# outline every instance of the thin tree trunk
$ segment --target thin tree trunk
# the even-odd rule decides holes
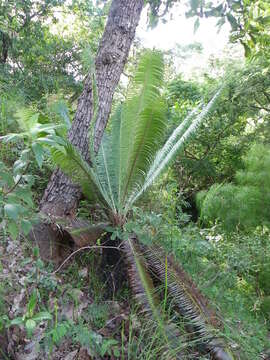
[[[9,36],[5,34],[6,33],[0,31],[2,44],[2,47],[0,59],[0,63],[5,64],[6,64],[8,57],[8,53],[10,42]]]
[[[135,35],[135,31],[139,21],[141,12],[144,4],[144,0],[112,0],[107,22],[98,50],[95,62],[96,78],[98,94],[98,109],[95,130],[94,149],[97,151],[110,114],[113,96],[116,87],[118,83],[128,56],[130,47]],[[81,195],[80,189],[76,186],[57,168],[54,172],[49,182],[42,199],[40,207],[41,211],[49,215],[58,216],[72,216],[77,208]],[[89,146],[88,131],[91,120],[93,117],[93,88],[90,74],[86,80],[84,89],[78,101],[78,105],[75,117],[68,135],[68,139],[80,150],[84,158],[89,160]]]

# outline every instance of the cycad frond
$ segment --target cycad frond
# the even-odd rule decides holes
[[[163,84],[164,70],[164,65],[163,56],[161,52],[154,50],[146,50],[141,57],[128,93],[127,96],[127,101],[133,100],[137,97],[137,101],[141,104],[140,108],[144,108],[149,103],[156,100],[160,95],[160,90]]]
[[[121,202],[125,203],[128,194],[135,184],[140,184],[152,161],[157,149],[157,145],[165,128],[164,115],[165,117],[165,106],[160,97],[160,91],[163,81],[163,69],[164,67],[162,55],[157,51],[152,52],[148,51],[143,55],[134,78],[133,83],[127,97],[127,102],[123,107],[119,132],[120,159],[119,160],[120,168],[119,191]]]
[[[117,167],[117,154],[114,153],[115,150],[112,145],[112,141],[111,137],[109,137],[106,133],[103,137],[98,154],[93,161],[93,168],[102,187],[108,196],[110,203],[110,207],[115,214],[118,210],[118,199],[117,195],[118,183],[118,178],[116,173]]]
[[[116,182],[116,187],[117,185],[115,196],[117,204],[117,208],[119,209],[121,207],[120,202],[121,188],[120,184],[121,174],[121,161],[122,157],[120,155],[121,132],[121,126],[122,112],[123,108],[121,103],[117,108],[111,119],[112,124],[111,141],[112,148],[111,151],[113,158],[114,167],[114,171]]]
[[[167,167],[170,163],[176,154],[184,145],[189,138],[193,135],[196,130],[201,124],[206,115],[211,111],[215,103],[221,92],[220,89],[214,96],[211,100],[194,119],[195,114],[199,108],[200,105],[195,109],[187,117],[173,132],[162,148],[158,152],[145,178],[144,184],[142,185],[140,189],[137,193],[133,193],[128,201],[130,207],[147,189],[155,180]]]
[[[155,294],[155,288],[152,279],[149,274],[147,270],[147,265],[144,258],[140,252],[138,246],[135,242],[136,241],[129,236],[129,240],[123,242],[123,249],[125,253],[127,261],[129,277],[131,284],[132,289],[138,302],[142,307],[143,311],[149,312],[149,313],[153,312],[155,317],[159,318],[160,316],[159,312],[157,309],[158,300]]]
[[[160,279],[163,284],[166,280],[169,294],[172,296],[174,305],[181,316],[183,316],[187,323],[187,326],[204,351],[211,353],[213,359],[220,360],[233,360],[234,358],[233,354],[223,340],[217,337],[217,327],[219,326],[219,322],[213,310],[209,307],[208,302],[185,272],[174,260],[172,256],[168,256],[160,247],[152,247],[145,251],[146,258],[152,270]]]
[[[52,157],[55,163],[60,166],[64,173],[68,175],[73,181],[81,186],[83,192],[87,197],[91,199],[95,198],[96,199],[106,206],[110,205],[110,200],[108,196],[104,190],[97,176],[93,170],[86,162],[82,157],[78,150],[71,144],[67,142],[65,146],[63,147],[52,150]]]
[[[174,145],[176,143],[177,139],[180,139],[186,131],[190,125],[193,119],[201,108],[202,104],[199,104],[189,113],[183,121],[172,133],[169,138],[164,145],[158,152],[151,166],[147,175],[149,177],[150,177],[164,159],[165,156],[170,150]]]
[[[122,198],[123,203],[125,203],[128,195],[136,189],[136,190],[141,187],[145,178],[147,172],[153,160],[166,126],[164,119],[165,115],[165,106],[160,101],[150,107],[144,109],[140,115],[140,120],[136,128],[136,132],[134,135],[133,151],[130,155],[129,162],[123,189]]]

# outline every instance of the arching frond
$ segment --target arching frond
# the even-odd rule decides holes
[[[219,90],[210,101],[194,119],[196,113],[200,106],[193,110],[187,117],[174,131],[164,145],[157,154],[145,178],[145,183],[141,186],[140,190],[132,194],[128,200],[128,206],[130,207],[147,189],[155,180],[167,167],[170,163],[176,154],[181,150],[188,139],[193,135],[196,130],[201,124],[206,115],[211,111],[215,103],[221,92],[221,90]]]
[[[157,149],[157,145],[165,128],[164,116],[165,114],[165,108],[164,104],[161,100],[160,91],[163,81],[163,68],[164,68],[162,55],[156,51],[147,51],[142,57],[137,70],[125,103],[122,110],[121,121],[119,131],[119,139],[120,153],[119,162],[120,166],[119,171],[119,193],[121,202],[124,203],[130,190],[136,184],[140,184],[153,159]]]
[[[86,162],[82,157],[78,150],[71,144],[67,142],[63,147],[52,150],[52,157],[54,161],[62,170],[66,174],[76,183],[80,185],[84,193],[88,198],[93,199],[93,198],[99,201],[106,206],[110,205],[110,200],[107,193],[103,188],[96,174],[90,166]]]
[[[190,125],[192,121],[202,106],[202,104],[199,104],[189,113],[183,121],[172,133],[169,138],[164,145],[158,152],[151,166],[147,175],[149,177],[150,177],[164,159],[165,156],[173,146],[177,140],[178,139],[184,134]]]
[[[147,172],[153,160],[155,154],[159,145],[160,141],[163,136],[166,125],[164,120],[165,116],[165,106],[159,100],[159,102],[152,104],[152,106],[143,110],[140,115],[140,120],[137,125],[135,135],[134,133],[133,151],[130,155],[129,162],[123,188],[122,197],[122,202],[125,203],[129,193],[142,186],[144,180]]]
[[[110,208],[115,214],[118,210],[118,201],[117,194],[118,184],[118,180],[116,172],[117,162],[116,154],[113,154],[115,150],[112,145],[112,141],[111,137],[109,137],[106,133],[103,137],[98,154],[93,161],[93,168],[97,176],[102,187],[108,196],[110,203]]]

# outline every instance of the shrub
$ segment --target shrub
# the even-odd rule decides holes
[[[265,295],[269,295],[269,312],[270,310],[270,270],[269,265],[267,266],[268,265],[264,266],[263,266],[258,276],[258,281],[260,289],[264,291]]]
[[[268,296],[264,298],[261,303],[261,311],[266,318],[269,319],[270,319],[270,296]]]
[[[208,192],[200,192],[197,196],[197,205],[200,210],[200,216],[202,221],[207,224],[213,223],[219,220],[225,230],[232,231],[238,228],[242,230],[248,230],[254,228],[259,225],[268,225],[270,221],[270,147],[265,145],[255,144],[250,150],[244,159],[245,169],[236,173],[235,183],[221,184],[215,184],[210,188]]]

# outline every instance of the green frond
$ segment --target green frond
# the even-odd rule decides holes
[[[159,101],[151,106],[153,107],[145,108],[141,113],[139,122],[137,123],[136,130],[134,134],[133,150],[130,154],[129,162],[125,179],[123,183],[122,202],[126,204],[127,197],[132,193],[142,186],[147,172],[153,160],[161,140],[163,137],[166,126],[165,120],[165,105],[160,101]]]
[[[98,200],[106,206],[110,203],[108,196],[102,187],[98,178],[93,170],[86,162],[82,157],[78,150],[70,143],[66,142],[66,145],[60,148],[52,149],[52,155],[53,161],[61,168],[64,173],[70,177],[73,182],[80,185],[84,194],[92,200],[93,198]]]
[[[113,148],[112,141],[112,137],[104,134],[99,150],[98,155],[94,158],[93,163],[93,168],[102,187],[108,196],[111,210],[115,213],[118,211],[118,179],[116,171],[117,171],[118,162],[117,155],[113,152],[118,150]]]
[[[190,112],[182,122],[172,133],[169,138],[164,145],[158,152],[150,168],[148,173],[148,177],[152,175],[153,173],[158,167],[164,158],[165,156],[173,146],[177,140],[181,138],[188,128],[196,115],[201,108],[202,104],[199,104]]]
[[[194,119],[194,117],[200,105],[195,109],[187,117],[173,132],[162,148],[160,149],[152,163],[152,164],[145,178],[144,184],[141,187],[139,191],[131,196],[128,201],[132,205],[147,189],[155,180],[167,167],[173,159],[178,152],[182,149],[184,145],[191,137],[197,129],[201,124],[203,120],[212,109],[215,104],[217,99],[222,91],[220,89],[210,101]]]
[[[140,185],[144,176],[150,165],[157,149],[157,145],[164,130],[166,125],[164,120],[165,114],[165,106],[161,99],[160,92],[163,82],[163,71],[164,67],[162,55],[156,51],[147,51],[142,57],[139,64],[125,104],[122,110],[120,127],[119,132],[120,156],[119,161],[120,166],[119,171],[119,195],[121,203],[125,203],[128,194],[132,189],[135,184]]]
[[[119,175],[120,166],[119,161],[120,157],[119,136],[121,121],[122,107],[121,105],[116,108],[116,110],[111,118],[112,128],[110,133],[104,133],[101,144],[97,155],[93,157],[92,162],[93,169],[97,175],[98,178],[103,188],[109,196],[110,202],[110,206],[111,210],[115,213],[119,211],[120,207],[119,198],[119,181],[120,173]]]
[[[111,119],[112,124],[111,139],[111,143],[112,147],[111,152],[113,157],[115,180],[116,178],[116,187],[117,185],[115,196],[116,201],[118,210],[121,206],[120,205],[120,194],[121,188],[120,184],[121,174],[121,160],[120,151],[121,133],[120,128],[121,130],[122,109],[123,110],[122,104],[117,107],[117,108],[112,118]]]
[[[163,57],[162,53],[158,51],[146,50],[143,54],[140,59],[134,78],[129,91],[127,100],[132,99],[137,95],[139,98],[139,102],[142,103],[142,107],[147,106],[150,102],[154,102],[160,95],[160,89],[163,85],[164,64]]]

